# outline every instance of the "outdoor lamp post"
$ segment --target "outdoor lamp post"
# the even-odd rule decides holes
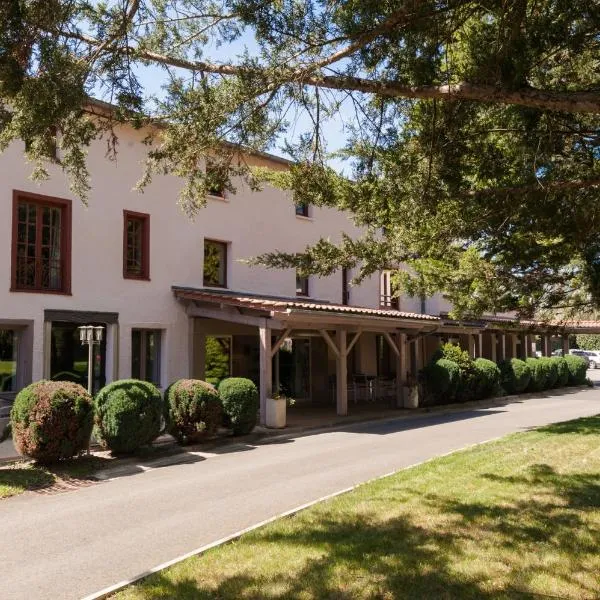
[[[99,345],[102,341],[104,328],[101,326],[96,326],[89,325],[78,327],[80,336],[80,341],[82,345],[87,344],[88,346],[88,392],[91,396],[93,392],[93,366],[94,368],[93,351],[94,345]]]

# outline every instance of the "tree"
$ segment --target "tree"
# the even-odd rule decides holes
[[[576,337],[577,348],[578,347],[584,350],[600,350],[600,335],[594,334],[578,334]]]
[[[442,290],[453,301],[457,315],[514,309],[529,316],[549,308],[580,311],[600,306],[599,114],[600,110],[600,3],[596,0],[419,0],[326,2],[290,0],[117,0],[91,4],[76,0],[8,0],[0,6],[0,97],[5,108],[0,117],[0,149],[18,137],[28,141],[28,156],[36,162],[35,176],[44,177],[44,160],[52,160],[53,131],[60,129],[61,162],[78,194],[85,200],[88,184],[84,148],[98,135],[105,135],[116,152],[115,124],[126,122],[138,128],[149,120],[160,121],[160,131],[149,142],[148,161],[139,186],[148,185],[154,173],[173,173],[187,181],[179,201],[190,215],[202,207],[209,187],[233,187],[232,176],[240,176],[255,189],[266,180],[292,192],[294,202],[347,209],[366,232],[361,240],[344,237],[339,245],[324,240],[300,254],[271,253],[255,259],[264,264],[326,275],[342,267],[355,268],[358,280],[381,269],[397,270],[396,285],[416,295]],[[286,174],[252,170],[235,149],[242,145],[247,151],[268,149],[292,130],[294,109],[309,115],[310,128],[284,147],[296,163]],[[352,177],[343,177],[329,166],[323,126],[342,106],[354,106],[355,116],[342,153],[353,167]],[[162,70],[164,90],[157,98],[143,88],[141,74],[149,64]],[[109,99],[117,108],[91,119],[84,100],[92,94]],[[247,41],[248,50],[218,61],[219,51]],[[210,178],[197,166],[208,159],[211,164]]]

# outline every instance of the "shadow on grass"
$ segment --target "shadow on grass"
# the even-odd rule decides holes
[[[544,433],[555,434],[600,435],[600,415],[596,416],[580,418],[580,419],[552,424],[544,427],[537,428],[537,431]],[[600,402],[598,409],[600,412]]]

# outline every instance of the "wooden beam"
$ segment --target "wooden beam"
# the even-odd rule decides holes
[[[267,398],[271,397],[272,393],[272,365],[271,342],[271,330],[267,323],[267,319],[263,319],[263,325],[259,327],[259,338],[260,342],[259,349],[259,356],[260,372],[259,376],[260,394],[260,423],[264,425],[266,421],[266,406]]]
[[[400,358],[400,351],[398,347],[388,332],[383,332],[383,335],[385,339],[396,356],[396,357]]]
[[[360,331],[357,331],[352,340],[348,345],[346,351],[346,355],[348,356],[350,352],[358,340],[362,333],[362,330],[358,330]]]
[[[323,337],[327,344],[334,354],[336,358],[340,358],[340,351],[333,340],[331,338],[329,334],[326,330],[322,329],[323,330],[319,330],[320,333],[322,337]],[[345,329],[344,332],[345,334]]]
[[[278,351],[283,343],[284,343],[286,338],[288,337],[292,330],[291,328],[287,328],[283,333],[277,340],[276,342],[273,346],[271,350],[271,356],[275,356]]]
[[[336,403],[337,415],[344,416],[348,414],[347,403],[348,397],[347,388],[347,332],[343,329],[338,329],[336,332],[337,348],[339,348],[336,360]]]
[[[222,309],[211,308],[199,306],[195,304],[189,304],[186,310],[187,315],[193,317],[199,317],[212,319],[255,327],[260,327],[265,320],[264,316],[258,316],[242,314],[238,310],[224,306]],[[272,329],[283,329],[283,325],[279,321],[269,318],[269,327]]]

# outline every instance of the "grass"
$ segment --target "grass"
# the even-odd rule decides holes
[[[511,436],[411,468],[243,536],[239,541],[214,549],[154,575],[116,595],[117,600],[190,599],[244,599],[273,598],[308,599],[333,598],[340,599],[520,599],[570,598],[579,600],[600,598],[600,417],[592,417]]]
[[[61,487],[73,486],[90,480],[93,473],[105,466],[110,459],[94,456],[84,456],[63,462],[50,467],[38,465],[32,462],[19,461],[0,467],[0,499],[21,494],[27,491]]]

